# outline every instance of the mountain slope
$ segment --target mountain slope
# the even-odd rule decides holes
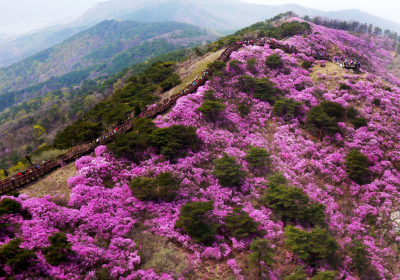
[[[16,64],[0,69],[0,92],[19,89],[56,77],[64,75],[74,70],[92,69],[93,72],[113,74],[134,63],[142,61],[152,55],[157,55],[195,43],[199,44],[208,40],[213,40],[217,38],[217,34],[189,24],[171,22],[165,23],[142,23],[130,21],[116,21],[112,20],[102,22],[91,28],[73,36],[62,43],[32,56]],[[177,33],[186,31],[194,33],[185,37],[175,39]],[[158,41],[147,42],[145,41],[157,37]]]
[[[171,110],[154,120],[143,118],[135,120],[133,131],[118,135],[109,146],[98,146],[93,154],[75,160],[76,175],[67,179],[72,194],[67,198],[44,196],[38,185],[38,194],[2,197],[3,208],[2,222],[14,225],[2,234],[0,253],[13,255],[14,251],[30,260],[21,270],[18,266],[7,267],[3,273],[8,277],[31,278],[41,272],[47,277],[62,278],[81,278],[88,275],[102,279],[258,279],[399,279],[400,207],[400,141],[398,133],[400,125],[400,80],[389,74],[385,68],[393,59],[382,39],[356,35],[311,24],[313,34],[291,37],[284,42],[296,45],[299,52],[295,54],[268,46],[245,46],[233,52],[227,65],[215,62],[211,78],[194,93],[179,98]],[[318,60],[308,55],[311,49],[344,59],[360,59],[362,72],[357,74],[329,61]],[[114,102],[122,106],[130,101],[125,98],[138,97],[132,86],[153,86],[136,77],[116,91]],[[144,73],[150,80],[169,77],[162,66],[160,72]],[[57,249],[62,253],[58,260],[49,251]],[[63,260],[62,269],[53,269],[59,259]],[[16,233],[21,239],[12,240]],[[44,253],[46,257],[33,258]],[[296,17],[289,21],[302,21]]]

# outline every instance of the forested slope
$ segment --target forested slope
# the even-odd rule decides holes
[[[144,23],[129,21],[118,21],[111,20],[102,22],[91,28],[77,34],[58,45],[38,53],[16,64],[0,69],[0,94],[12,90],[17,90],[38,83],[47,81],[52,77],[60,77],[72,71],[83,71],[88,74],[113,74],[135,63],[143,61],[151,57],[190,45],[198,44],[217,38],[216,34],[198,27],[182,23],[171,22],[159,23]],[[176,41],[172,36],[177,32],[183,32],[187,30],[195,31],[197,36],[189,36],[182,40]],[[171,35],[150,43],[145,40],[165,34]],[[69,85],[67,80],[65,84]]]
[[[120,72],[107,78],[100,78],[93,80],[87,80],[78,86],[63,87],[58,90],[50,92],[15,105],[10,109],[5,110],[0,116],[0,136],[2,140],[0,144],[0,169],[7,169],[16,164],[26,155],[31,154],[32,160],[36,161],[40,159],[49,159],[47,156],[57,154],[58,150],[49,149],[52,145],[55,135],[66,127],[82,117],[98,103],[109,96],[116,90],[124,86],[127,79],[134,75],[141,74],[153,64],[159,61],[177,61],[186,60],[191,51],[187,50],[179,50],[151,58],[147,63],[137,63],[130,67],[126,68]],[[123,120],[127,115],[126,111],[119,113]],[[40,152],[35,152],[38,147],[43,147]],[[23,165],[30,164],[25,159]],[[147,103],[139,104],[142,108]],[[104,114],[112,113],[111,109]],[[98,132],[104,130],[104,125]]]

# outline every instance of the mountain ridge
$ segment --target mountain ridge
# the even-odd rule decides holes
[[[400,24],[357,10],[347,10],[326,12],[294,4],[274,5],[261,5],[236,1],[211,1],[207,0],[200,3],[193,0],[156,0],[146,1],[142,0],[136,1],[116,0],[103,2],[97,4],[71,23],[47,28],[34,34],[20,38],[14,41],[0,44],[0,66],[9,65],[45,48],[50,47],[62,42],[62,40],[78,32],[91,27],[104,20],[113,19],[129,19],[135,19],[159,21],[154,14],[158,14],[169,20],[179,21],[202,26],[215,30],[226,30],[239,29],[259,21],[263,21],[277,14],[291,10],[300,16],[308,15],[312,17],[317,16],[328,17],[333,19],[352,20],[369,23],[382,28],[400,32]],[[169,14],[165,15],[165,6],[170,10]],[[184,10],[180,8],[188,7]]]

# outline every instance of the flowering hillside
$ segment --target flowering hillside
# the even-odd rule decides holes
[[[384,49],[382,39],[361,37],[319,26],[312,25],[314,35],[292,37],[288,41],[302,51],[327,51],[339,57],[360,60],[364,74],[353,74],[330,62],[318,61],[301,53],[288,55],[281,50],[273,50],[268,46],[247,46],[232,54],[226,66],[219,64],[211,79],[194,94],[182,97],[168,114],[158,117],[153,123],[142,119],[135,123],[135,131],[117,137],[114,145],[97,147],[93,156],[84,156],[76,161],[77,174],[67,181],[72,190],[68,205],[62,205],[50,197],[39,198],[3,196],[0,205],[1,223],[12,226],[0,228],[0,261],[3,277],[14,275],[16,279],[36,278],[83,279],[400,279],[398,260],[399,227],[393,221],[399,220],[400,152],[398,131],[400,127],[400,81],[384,69],[392,60],[390,51]]]

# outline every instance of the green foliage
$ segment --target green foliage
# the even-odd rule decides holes
[[[151,133],[150,138],[150,144],[153,146],[158,148],[160,152],[166,159],[170,160],[174,160],[180,157],[185,156],[188,149],[195,151],[199,149],[199,139],[196,133],[196,128],[191,126],[187,127],[183,125],[174,125],[164,128],[160,128],[156,129]]]
[[[240,170],[241,166],[237,162],[235,157],[231,157],[224,153],[222,157],[214,161],[214,171],[211,173],[216,176],[220,185],[224,187],[233,186],[239,186],[243,179],[244,172]]]
[[[149,135],[145,133],[141,134],[136,131],[131,132],[117,135],[113,142],[107,145],[109,149],[113,152],[115,157],[119,158],[125,156],[130,158],[136,162],[139,160],[138,153],[145,151],[148,147],[149,139]]]
[[[211,71],[216,70],[221,70],[225,68],[226,67],[226,63],[221,61],[212,61],[214,62],[210,62],[207,66],[207,68],[211,70]]]
[[[203,98],[206,100],[212,101],[216,101],[219,100],[215,97],[214,92],[215,94],[215,91],[211,89],[207,91],[204,94]]]
[[[291,36],[304,32],[302,31],[310,30],[311,26],[306,22],[301,23],[296,21],[290,22],[285,22],[277,26],[271,23],[277,19],[271,19],[264,22],[259,22],[240,30],[233,34],[233,36],[239,36],[243,34],[256,31],[261,32],[266,36],[278,39],[282,39],[287,36]]]
[[[159,188],[159,196],[164,198],[166,200],[171,200],[175,197],[176,193],[179,189],[179,180],[174,177],[172,173],[168,172],[161,172],[157,177],[157,181]]]
[[[0,248],[0,264],[5,265],[9,265],[13,274],[18,274],[26,270],[37,262],[37,257],[35,253],[31,250],[24,249],[20,247],[22,241],[21,237],[16,239],[12,240],[7,243]],[[0,271],[0,275],[3,273]]]
[[[179,191],[179,181],[175,178],[174,178],[172,173],[168,172],[162,172],[155,178],[151,178],[137,177],[131,181],[129,185],[135,197],[141,200],[151,200],[162,199],[166,201],[170,201],[175,197],[177,189]]]
[[[256,67],[257,61],[255,58],[251,58],[253,59],[250,59],[246,61],[247,65],[247,70],[252,73],[254,74],[258,72],[257,71]]]
[[[242,72],[243,74],[243,70],[240,67],[241,64],[244,64],[240,61],[236,60],[233,60],[229,62],[229,69],[235,73],[237,75],[241,74]]]
[[[140,115],[141,111],[140,106],[136,105],[134,109],[134,117],[138,117],[136,116]]]
[[[84,118],[75,122],[56,135],[54,142],[55,147],[66,148],[95,139],[105,130],[105,124],[111,124],[120,122],[126,120],[129,115],[134,111],[138,112],[140,108],[144,108],[146,105],[154,103],[157,98],[153,94],[159,86],[166,89],[170,86],[174,86],[180,81],[178,76],[174,74],[174,62],[158,62],[145,69],[143,74],[131,77],[126,81],[126,85],[121,88],[117,88],[111,96],[95,105],[92,109],[85,114]]]
[[[171,76],[166,79],[162,82],[160,84],[164,91],[167,91],[176,86],[182,83],[178,74],[172,74]]]
[[[253,90],[254,91],[253,96],[255,98],[266,101],[272,105],[273,105],[278,98],[279,97],[279,93],[276,88],[274,88],[276,84],[275,84],[268,79],[263,77],[264,78],[259,79],[248,76],[243,76],[238,79],[239,80],[239,84],[244,92],[249,93]]]
[[[280,117],[282,117],[286,120],[289,120],[295,117],[302,116],[304,113],[302,109],[302,102],[295,102],[294,99],[289,99],[285,98],[275,102],[274,106],[273,111],[274,114]]]
[[[262,171],[270,162],[270,158],[269,160],[270,154],[264,149],[251,146],[250,146],[248,151],[247,151],[245,159],[249,164],[250,169],[254,170],[255,171]]]
[[[316,276],[312,277],[311,280],[334,280],[336,273],[336,271],[319,271]]]
[[[370,259],[366,257],[370,255],[366,249],[369,248],[361,241],[357,239],[353,239],[350,249],[352,261],[352,265],[358,272],[360,276],[364,274],[368,269],[370,266]]]
[[[260,223],[261,222],[254,222],[253,218],[250,217],[248,213],[244,211],[239,207],[234,207],[233,212],[227,215],[224,220],[225,224],[225,227],[231,232],[233,237],[240,237],[238,238],[250,236],[248,235],[255,232],[256,232]]]
[[[310,203],[309,198],[304,192],[303,190],[293,186],[287,186],[281,183],[283,181],[281,173],[269,177],[269,187],[266,192],[264,197],[261,200],[279,216],[280,216],[285,223],[292,222],[298,222],[302,224],[310,224],[311,226],[318,225],[325,225],[324,220],[324,214],[325,206],[319,203]]]
[[[367,121],[365,117],[358,117],[354,118],[351,122],[354,126],[357,129],[361,127],[366,127],[368,125]]]
[[[71,125],[67,127],[61,132],[56,135],[54,142],[54,146],[57,148],[66,149],[91,140],[95,139],[101,135],[104,130],[104,125],[100,122],[96,123],[92,123],[87,121],[82,120],[78,120]]]
[[[259,266],[260,272],[260,276],[262,272],[262,267],[260,263],[262,261],[267,265],[271,265],[274,261],[274,249],[270,247],[270,243],[268,240],[262,239],[254,239],[251,244],[250,249],[252,253],[248,255],[250,262],[250,263],[252,267],[257,264]]]
[[[130,187],[134,196],[139,199],[142,200],[153,200],[158,198],[157,182],[156,178],[152,178],[136,177],[136,178],[132,180],[129,184]]]
[[[380,106],[381,102],[382,101],[378,98],[376,98],[373,100],[373,104],[377,106]]]
[[[290,251],[297,255],[297,258],[301,259],[311,266],[315,265],[318,260],[322,263],[328,263],[332,264],[335,258],[335,254],[338,248],[338,245],[334,238],[329,235],[325,229],[318,228],[318,227],[311,231],[302,230],[295,227],[290,226],[285,228],[284,236],[286,237],[285,241],[285,245],[289,248]]]
[[[306,123],[307,127],[314,135],[318,135],[322,139],[326,135],[332,136],[337,133],[340,133],[341,131],[339,127],[338,122],[344,115],[345,109],[339,104],[334,102],[328,101],[322,101],[320,105],[311,108],[307,115]]]
[[[153,121],[149,118],[138,118],[133,121],[133,130],[138,132],[139,133],[144,133],[149,134],[154,131],[154,130],[156,127]]]
[[[370,177],[370,172],[368,168],[369,164],[368,159],[364,154],[357,150],[353,150],[345,157],[346,172],[350,179],[359,184],[361,184],[366,181],[366,178]]]
[[[49,240],[51,244],[50,246],[46,247],[42,250],[48,263],[52,265],[58,265],[63,262],[67,262],[68,261],[67,256],[73,254],[73,253],[72,249],[71,251],[72,245],[68,240],[65,233],[58,232],[49,237]]]
[[[304,271],[302,267],[299,266],[295,268],[295,272],[291,275],[287,276],[284,277],[284,280],[306,280],[308,278]]]
[[[250,112],[250,106],[248,105],[243,102],[238,105],[237,104],[237,108],[240,113],[242,117],[247,116]]]
[[[175,225],[177,228],[181,228],[196,242],[208,242],[215,236],[220,225],[209,220],[210,211],[214,210],[213,201],[209,201],[207,202],[198,202],[188,203],[182,206],[180,210],[180,214],[178,219]]]
[[[21,193],[17,192],[13,191],[15,192],[10,192],[9,195],[10,196],[18,197],[20,194]],[[1,202],[0,204],[1,205]],[[1,209],[1,206],[0,207]],[[0,211],[1,213],[1,210]]]
[[[5,214],[15,214],[20,212],[22,208],[22,207],[21,203],[20,203],[15,200],[7,198],[3,198],[0,202],[0,215]]]
[[[218,101],[213,101],[205,100],[202,104],[197,110],[202,113],[202,115],[206,118],[210,119],[213,122],[215,122],[220,115],[220,113],[226,109],[226,105],[224,104],[222,104]]]
[[[174,125],[169,127],[156,129],[154,123],[149,119],[145,118],[141,118],[134,121],[134,131],[124,134],[117,135],[113,143],[107,145],[116,157],[128,156],[135,161],[139,159],[138,154],[150,147],[156,147],[165,158],[173,161],[185,155],[188,149],[195,151],[199,149],[199,139],[196,133],[196,128],[192,127],[186,127],[182,125]]]
[[[337,119],[341,119],[344,115],[345,112],[345,108],[341,105],[337,103],[325,100],[321,102],[319,106],[321,106],[322,107],[324,112],[330,117],[334,117]]]
[[[266,66],[270,68],[271,69],[276,69],[281,68],[285,65],[284,64],[281,58],[278,54],[275,53],[267,57],[266,62],[265,61]]]
[[[102,267],[98,269],[96,273],[96,276],[98,280],[108,280],[112,279],[110,273],[109,273],[107,268],[104,268]]]
[[[348,90],[352,88],[348,85],[344,84],[340,84],[339,89],[342,90]]]
[[[349,106],[347,109],[347,110],[346,114],[349,119],[353,119],[357,116],[358,112],[357,111],[353,106]]]
[[[304,61],[301,63],[301,67],[304,69],[309,70],[307,69],[312,68],[312,63],[308,61]]]

